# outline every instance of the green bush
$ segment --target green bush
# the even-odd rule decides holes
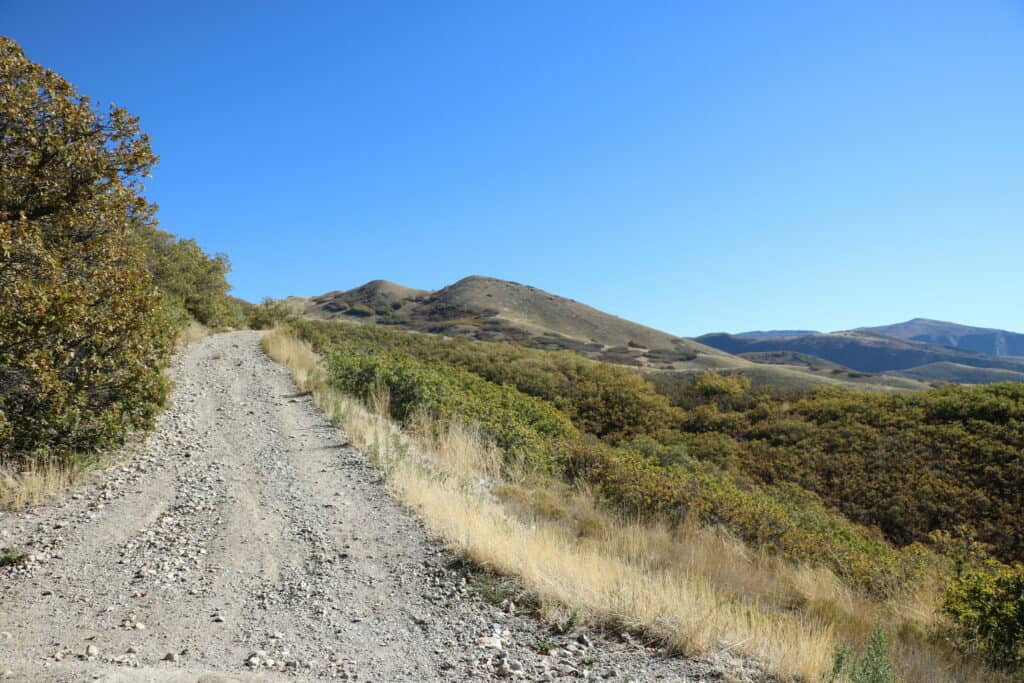
[[[689,518],[708,525],[721,525],[752,546],[769,549],[788,558],[827,566],[852,584],[878,596],[890,595],[921,574],[922,562],[917,547],[901,552],[823,505],[817,497],[791,484],[767,487],[743,483],[709,462],[697,460],[648,438],[635,440],[623,447],[613,448],[594,439],[577,441],[568,452],[565,467],[568,476],[594,487],[606,504],[631,516],[646,518],[659,516],[678,521]]]
[[[149,220],[153,211],[141,196],[141,182],[157,159],[136,120],[122,109],[112,108],[105,114],[95,112],[89,100],[58,75],[30,62],[14,41],[0,37],[0,219],[0,418],[0,452],[21,465],[36,457],[90,450],[119,438],[127,428],[148,425],[167,391],[162,371],[174,335],[132,230]]]
[[[704,373],[692,378],[654,374],[655,386],[684,415],[678,423],[691,454],[707,458],[748,479],[768,484],[791,482],[813,492],[855,522],[880,529],[889,540],[901,546],[931,542],[934,533],[965,526],[999,558],[1010,562],[1024,559],[1024,535],[1016,531],[1024,512],[1024,499],[1017,493],[1024,488],[1024,384],[952,386],[906,394],[857,391],[837,387],[800,392],[751,387],[740,377]],[[678,435],[656,437],[668,445],[680,442]]]
[[[190,318],[210,327],[239,327],[246,324],[246,317],[241,303],[228,295],[231,286],[225,277],[230,270],[230,262],[225,254],[207,255],[194,240],[178,238],[148,222],[135,226],[134,235],[142,245],[147,265],[154,282],[163,293],[169,306],[179,312],[177,316],[183,323]]]
[[[873,632],[861,657],[855,660],[851,659],[850,651],[845,647],[841,647],[837,650],[834,661],[833,670],[829,679],[829,683],[837,683],[845,676],[848,683],[898,683],[900,679],[896,673],[889,649],[889,643],[884,631],[878,629]]]
[[[876,535],[827,509],[816,496],[788,483],[766,486],[741,473],[731,474],[721,468],[744,454],[740,443],[724,432],[679,433],[675,420],[680,417],[645,379],[621,368],[600,364],[570,353],[531,350],[504,344],[445,339],[421,334],[340,323],[293,320],[291,324],[329,360],[329,379],[339,390],[366,399],[381,385],[389,391],[391,416],[405,421],[422,409],[441,419],[456,419],[480,426],[498,445],[548,471],[593,486],[607,505],[630,516],[676,520],[690,517],[702,523],[721,525],[748,542],[791,558],[827,565],[856,585],[877,594],[890,594],[918,572],[915,553],[899,553]],[[738,405],[747,400],[742,381],[729,378],[710,394]],[[747,419],[709,404],[706,408],[737,424]]]
[[[964,572],[950,583],[943,597],[943,610],[953,621],[956,631],[955,635],[962,649],[966,652],[979,655],[995,668],[1016,672],[1024,670],[1024,565],[1009,567],[990,562],[984,567]]]
[[[375,314],[375,310],[366,304],[356,303],[351,306],[345,312],[346,315],[361,317],[370,317]]]
[[[367,400],[378,387],[386,389],[392,416],[399,421],[407,421],[420,411],[442,421],[456,419],[478,427],[484,435],[509,454],[527,461],[540,469],[551,471],[556,468],[556,448],[560,441],[574,436],[575,430],[566,417],[543,401],[523,394],[513,387],[494,384],[458,368],[430,365],[408,357],[384,353],[354,353],[342,349],[333,351],[329,363],[330,384],[342,391]]]
[[[294,313],[286,304],[266,297],[261,304],[248,306],[246,323],[253,329],[270,329],[295,317]]]
[[[458,367],[497,384],[512,385],[522,392],[549,402],[570,417],[579,429],[614,443],[636,435],[672,431],[681,417],[646,379],[624,368],[592,361],[570,351],[551,352],[524,348],[510,344],[444,338],[378,327],[340,327],[332,323],[301,321],[295,325],[302,335],[325,344],[344,342],[349,349],[369,352],[383,349],[405,354],[422,361]]]

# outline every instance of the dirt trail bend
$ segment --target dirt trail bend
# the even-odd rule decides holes
[[[0,513],[0,546],[15,546],[32,554],[28,562],[0,569],[0,678],[21,681],[123,681],[342,680],[395,681],[602,678],[621,680],[718,680],[708,664],[655,656],[626,639],[554,633],[530,618],[505,613],[467,591],[465,570],[387,493],[375,468],[297,392],[287,373],[262,353],[256,331],[214,335],[189,346],[174,359],[174,400],[152,435],[129,450],[122,463],[96,476],[71,499],[27,513]]]

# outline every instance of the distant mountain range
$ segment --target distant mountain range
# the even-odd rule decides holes
[[[893,374],[931,382],[942,381],[969,383],[985,383],[1003,381],[1024,381],[1024,335],[1003,330],[973,327],[947,322],[919,318],[901,323],[830,333],[789,331],[740,333],[733,335],[720,333],[698,336],[700,343],[748,358],[754,354],[791,353],[814,357],[863,372]]]
[[[736,336],[748,339],[762,340],[767,339],[774,339],[801,336],[818,333],[813,330],[768,330],[766,331],[753,331],[738,333]]]
[[[861,331],[984,354],[996,356],[1013,356],[1024,357],[1024,334],[995,329],[972,327],[948,322],[919,318],[907,322],[877,327],[860,328]]]
[[[695,339],[683,338],[612,315],[576,301],[531,286],[483,276],[470,276],[436,291],[416,289],[383,280],[374,280],[352,290],[334,291],[312,297],[292,297],[284,301],[304,316],[397,326],[416,331],[490,341],[510,342],[537,348],[575,351],[596,359],[660,371],[687,373],[710,369],[747,374],[756,383],[801,387],[835,384],[883,390],[923,388],[937,382],[982,383],[1024,380],[1024,335],[1008,331],[974,327],[920,318],[902,323],[829,333],[806,330],[778,330],[707,334]]]

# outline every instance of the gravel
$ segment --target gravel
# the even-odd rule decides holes
[[[173,400],[152,434],[124,448],[117,462],[56,504],[21,513],[0,513],[0,546],[17,546],[29,555],[24,562],[0,569],[0,674],[4,681],[170,681],[343,680],[374,681],[609,679],[619,681],[767,681],[756,664],[728,655],[693,660],[672,657],[625,634],[553,630],[507,602],[491,605],[470,588],[476,571],[459,562],[386,492],[379,473],[295,388],[286,371],[261,353],[257,331],[209,336],[178,353],[172,366]]]

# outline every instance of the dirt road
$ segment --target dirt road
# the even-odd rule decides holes
[[[512,614],[483,600],[467,585],[474,577],[424,531],[419,522],[388,495],[375,468],[297,392],[286,371],[262,355],[256,331],[214,335],[190,346],[175,358],[173,403],[145,441],[128,448],[122,463],[96,476],[72,498],[28,513],[0,513],[0,546],[16,546],[30,554],[26,562],[0,569],[0,677],[21,681],[134,681],[335,680],[404,681],[497,679],[556,680],[583,677],[623,680],[719,680],[714,667],[705,662],[662,657],[625,637],[556,633],[529,617]]]

